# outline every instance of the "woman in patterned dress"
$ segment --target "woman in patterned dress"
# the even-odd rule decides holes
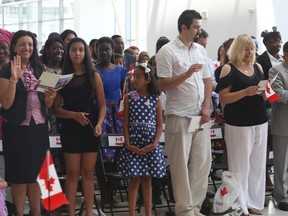
[[[124,97],[124,133],[126,145],[120,157],[119,164],[120,173],[125,176],[130,177],[130,182],[128,198],[129,200],[129,215],[135,215],[135,209],[138,190],[141,183],[142,187],[146,215],[151,215],[152,203],[152,198],[151,177],[161,177],[165,175],[165,167],[164,158],[158,144],[162,131],[162,109],[161,100],[159,96],[160,92],[156,84],[156,78],[146,64],[139,64],[135,69],[133,76],[134,76],[134,86],[136,90],[129,93]]]

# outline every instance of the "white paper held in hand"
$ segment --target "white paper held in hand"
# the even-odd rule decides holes
[[[259,86],[258,91],[265,91],[268,80],[261,80],[258,84],[258,88]]]
[[[49,88],[53,88],[57,90],[61,89],[62,88],[72,79],[73,75],[73,72],[72,74],[62,75],[52,73],[44,71],[40,77],[38,81],[39,82],[36,88],[37,91],[42,92]]]
[[[200,125],[200,121],[202,116],[193,116],[191,119],[188,129],[188,132],[193,132],[197,130],[201,130],[205,128],[208,128],[210,125],[210,121],[204,124]]]

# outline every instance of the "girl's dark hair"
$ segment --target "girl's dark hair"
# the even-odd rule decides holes
[[[227,40],[223,42],[224,51],[224,55],[223,55],[221,60],[223,64],[223,65],[228,63],[229,62],[229,58],[227,54],[228,51],[231,45],[234,40],[234,38],[231,38],[227,39]]]
[[[217,51],[217,60],[220,61],[221,59],[221,57],[220,52],[222,47],[224,50],[224,46],[222,45],[220,45]]]
[[[48,39],[54,37],[60,37],[60,34],[57,32],[52,32],[48,35]]]
[[[77,35],[75,31],[68,29],[65,30],[60,34],[60,38],[64,41],[66,37],[70,34],[76,35],[74,36],[77,37]]]
[[[150,72],[146,73],[145,72],[146,68],[140,64],[136,66],[135,69],[138,69],[142,71],[146,80],[148,80],[150,78],[151,81],[148,83],[147,88],[149,95],[154,95],[159,96],[161,92],[159,88],[157,80],[155,75],[157,74],[151,70],[151,66],[150,65],[146,65],[148,66],[146,67],[150,69]]]
[[[43,71],[43,67],[39,60],[37,48],[37,41],[33,33],[29,31],[24,30],[20,30],[16,32],[15,32],[11,40],[10,49],[10,60],[13,60],[16,55],[16,54],[14,51],[14,47],[15,47],[17,42],[20,37],[28,36],[32,38],[33,42],[33,51],[31,56],[30,57],[29,62],[30,60],[30,65],[33,69],[35,77],[38,79]]]
[[[114,53],[114,58],[117,59],[115,58],[120,58],[124,59],[123,55],[122,55],[118,53]]]
[[[119,58],[122,58],[124,62],[124,58],[123,55],[122,55],[118,53],[113,53],[111,59],[111,63],[114,64],[115,64],[115,60]]]
[[[154,59],[156,62],[155,58],[156,60],[156,55],[153,55],[150,59],[149,57],[148,64],[152,69],[151,65],[152,66]],[[153,72],[155,72],[154,70]],[[157,76],[156,77],[157,79]]]
[[[283,52],[288,52],[288,42],[286,42],[283,46]]]
[[[97,51],[98,49],[100,45],[100,44],[105,43],[107,43],[111,45],[112,51],[114,49],[115,45],[113,40],[109,37],[102,37],[99,39],[98,40],[96,44]]]
[[[72,44],[79,42],[83,44],[84,45],[84,49],[85,55],[84,54],[83,64],[85,69],[86,75],[91,83],[94,89],[95,87],[94,72],[95,74],[96,70],[92,62],[92,60],[88,46],[84,40],[81,38],[77,37],[70,40],[67,46],[64,59],[62,71],[62,74],[69,74],[74,73],[75,70],[73,66],[72,60],[71,60],[69,52],[71,48]]]
[[[43,51],[44,49],[43,53],[42,58],[43,63],[46,64],[48,63],[48,53],[47,55],[46,50],[50,48],[51,47],[53,43],[57,42],[61,44],[63,46],[63,50],[64,50],[64,46],[63,41],[60,37],[51,37],[47,39],[44,46]],[[62,67],[64,58],[64,54],[60,63],[61,68]]]
[[[162,36],[157,40],[156,45],[156,53],[159,51],[162,46],[170,42],[170,41],[167,37],[163,36]]]

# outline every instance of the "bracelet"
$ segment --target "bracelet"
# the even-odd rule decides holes
[[[18,78],[16,81],[11,78],[13,77],[10,77],[10,81],[15,84],[18,83]]]

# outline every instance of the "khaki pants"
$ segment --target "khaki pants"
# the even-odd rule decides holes
[[[206,196],[208,185],[208,177],[211,166],[211,149],[210,130],[208,129],[194,132],[194,133],[188,132],[188,128],[191,119],[186,117],[181,117],[174,115],[167,115],[165,122],[165,147],[167,151],[168,161],[170,165],[173,191],[176,204],[175,209],[176,216],[188,216],[194,215],[194,211],[198,212]]]

